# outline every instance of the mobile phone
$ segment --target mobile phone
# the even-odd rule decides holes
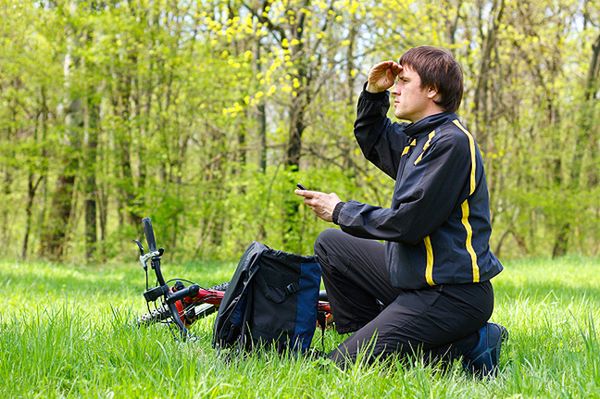
[[[298,189],[303,190],[307,190],[302,184],[298,183],[296,185]]]

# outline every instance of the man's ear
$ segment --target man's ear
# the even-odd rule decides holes
[[[433,86],[429,86],[427,90],[427,97],[437,103],[437,102],[441,100],[441,96],[439,93],[437,88]]]

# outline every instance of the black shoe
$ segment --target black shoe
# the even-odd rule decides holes
[[[479,340],[475,347],[468,353],[463,356],[463,365],[466,370],[479,377],[492,377],[496,376],[497,372],[502,342],[508,338],[508,333],[505,327],[494,323],[486,323],[478,332]]]

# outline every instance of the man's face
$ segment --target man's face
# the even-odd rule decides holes
[[[404,66],[402,70],[396,78],[396,81],[392,89],[391,93],[394,99],[394,113],[397,118],[410,121],[415,122],[427,116],[427,112],[433,100],[431,96],[432,90],[428,88],[421,88],[421,80],[419,75],[409,66]]]

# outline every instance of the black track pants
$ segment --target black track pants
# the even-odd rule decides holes
[[[315,252],[321,265],[325,285],[331,305],[337,331],[341,333],[355,332],[329,355],[339,364],[356,360],[359,351],[368,351],[367,360],[372,360],[379,356],[384,357],[392,353],[408,354],[423,351],[428,359],[455,358],[464,354],[473,348],[477,342],[477,332],[491,316],[493,309],[493,290],[490,282],[470,284],[443,285],[417,290],[402,290],[391,286],[385,259],[384,245],[376,241],[357,238],[335,229],[330,229],[321,233],[315,244]]]

